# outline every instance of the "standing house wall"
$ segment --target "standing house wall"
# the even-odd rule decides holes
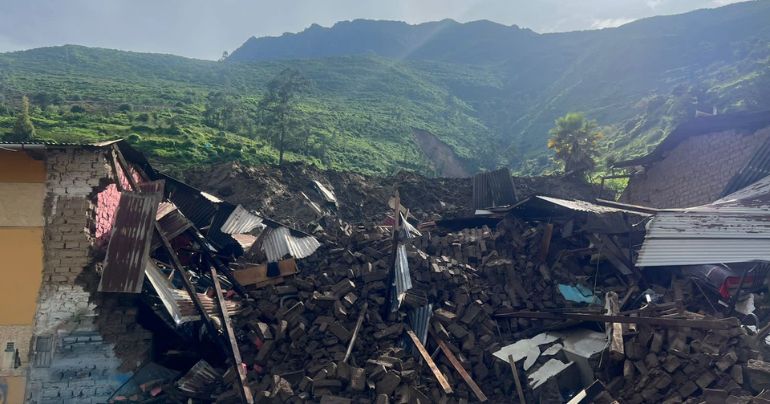
[[[770,136],[770,127],[751,133],[731,131],[710,133],[691,137],[684,141],[665,155],[663,159],[650,164],[643,173],[631,178],[621,198],[622,202],[658,208],[679,208],[695,206],[710,203],[719,198],[729,180],[743,168],[756,151]]]
[[[101,250],[96,242],[97,227],[102,238],[108,230],[119,198],[118,192],[104,192],[113,178],[105,149],[84,148],[48,149],[46,162],[45,230],[43,236],[43,263],[42,280],[34,322],[26,398],[30,403],[89,403],[106,402],[116,389],[128,379],[149,353],[151,334],[136,323],[136,296],[129,296],[95,293],[99,280],[97,268],[101,261]]]
[[[24,401],[29,352],[38,292],[41,282],[43,263],[43,230],[44,226],[43,203],[45,192],[45,170],[42,154],[34,156],[22,151],[0,150],[0,258],[0,274],[3,278],[0,282],[0,403],[15,404]]]

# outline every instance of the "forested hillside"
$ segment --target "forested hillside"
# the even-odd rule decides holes
[[[603,157],[622,158],[644,153],[677,124],[696,111],[770,110],[770,1],[756,1],[674,16],[649,18],[612,29],[543,35],[486,21],[461,24],[450,20],[417,25],[383,21],[347,21],[326,29],[315,25],[300,33],[271,38],[252,38],[221,63],[171,56],[69,46],[0,54],[0,133],[10,131],[22,94],[30,97],[33,121],[40,139],[75,141],[125,137],[163,165],[179,168],[234,159],[252,163],[275,161],[276,151],[259,119],[259,103],[268,81],[287,66],[299,70],[311,85],[299,102],[300,126],[289,147],[289,159],[304,159],[325,167],[383,174],[401,168],[432,172],[432,157],[422,152],[413,135],[416,130],[430,132],[450,147],[470,172],[506,164],[523,173],[539,173],[551,167],[545,141],[555,118],[576,110],[599,122],[605,135]]]

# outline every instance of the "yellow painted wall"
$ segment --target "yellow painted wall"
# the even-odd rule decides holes
[[[22,376],[0,376],[0,403],[9,404],[20,404],[24,402],[25,388],[26,378]],[[4,390],[7,390],[7,395],[5,398],[6,401],[2,401],[2,394]]]
[[[43,266],[43,228],[38,227],[22,228],[0,228],[0,272],[0,325],[23,325],[32,324],[36,307],[38,293],[42,278]]]
[[[45,163],[41,158],[36,159],[26,152],[0,150],[0,258],[0,317],[0,329],[4,340],[13,340],[20,352],[23,366],[28,365],[28,352],[38,296],[43,270],[43,237],[44,227],[43,205],[46,191],[45,186],[46,176]],[[0,403],[15,404],[24,402],[26,377],[16,375],[8,375],[7,372],[18,373],[20,369],[5,369],[6,376],[0,376],[0,395],[7,393],[7,397],[0,397]],[[21,326],[29,326],[28,333],[19,332]]]
[[[0,182],[0,227],[44,227],[43,204],[46,190],[44,183],[6,183]]]
[[[46,181],[46,174],[44,161],[34,159],[27,153],[23,151],[12,151],[0,150],[0,182],[42,183]]]

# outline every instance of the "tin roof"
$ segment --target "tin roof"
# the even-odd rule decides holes
[[[262,247],[269,262],[276,262],[288,255],[294,258],[299,259],[309,256],[316,251],[320,244],[313,236],[298,237],[286,227],[267,228],[266,233],[262,241]]]
[[[145,193],[123,192],[116,213],[112,232],[106,254],[104,268],[98,290],[102,292],[115,292],[140,293],[142,288],[145,265],[148,259],[157,209],[161,199],[161,193]]]
[[[516,196],[513,184],[513,180],[509,168],[502,168],[494,171],[478,173],[473,178],[473,209],[480,209],[511,205],[516,202]]]
[[[241,205],[237,205],[227,218],[220,228],[220,231],[227,234],[237,234],[248,233],[258,227],[262,226],[263,222],[262,218],[254,213],[250,212]]]
[[[637,261],[636,266],[663,266],[732,263],[760,260],[770,260],[770,176],[710,204],[686,209],[659,212],[648,223],[646,236]]]

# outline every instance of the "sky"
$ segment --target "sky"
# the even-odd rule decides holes
[[[508,25],[516,25],[543,33],[614,27],[637,19],[656,15],[675,14],[701,8],[711,8],[741,1],[737,0],[272,0],[0,0],[0,52],[68,44],[73,44],[144,52],[167,53],[202,59],[218,59],[224,51],[233,51],[251,36],[276,36],[286,32],[299,32],[314,23],[327,27],[339,21],[361,18],[405,21],[412,24],[449,18],[462,22],[485,19]]]

